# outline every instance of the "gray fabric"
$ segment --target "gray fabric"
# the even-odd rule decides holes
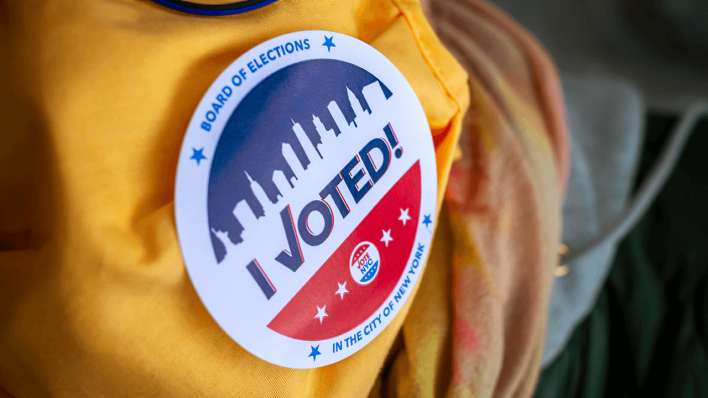
[[[583,246],[612,225],[622,213],[628,198],[638,158],[642,137],[644,113],[644,106],[638,91],[627,82],[600,77],[563,75],[562,81],[570,132],[572,156],[571,172],[563,212],[563,242],[571,248]],[[569,272],[566,276],[556,279],[552,296],[542,367],[547,366],[563,348],[574,328],[590,311],[609,270],[617,242],[609,242],[568,264]]]
[[[639,11],[648,11],[654,2],[635,2],[611,0],[490,0],[508,13],[535,36],[547,50],[562,72],[585,73],[615,77],[631,82],[639,88],[649,109],[672,113],[684,111],[695,98],[708,98],[708,67],[706,57],[695,51],[686,51],[684,42],[660,42],[641,35],[636,29],[636,21],[631,17]],[[699,9],[696,1],[661,0],[662,3],[673,3],[685,7]],[[656,39],[662,38],[666,40],[667,36],[657,35]],[[656,26],[659,31],[667,26]]]

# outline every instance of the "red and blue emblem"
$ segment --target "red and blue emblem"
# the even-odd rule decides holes
[[[427,119],[412,88],[393,64],[375,49],[351,37],[331,32],[308,31],[292,33],[267,41],[241,56],[213,83],[196,110],[185,136],[177,174],[175,208],[180,243],[189,275],[201,299],[217,323],[240,345],[265,361],[293,368],[310,368],[328,365],[355,353],[375,338],[390,322],[410,296],[422,271],[432,235],[437,193],[435,155]]]
[[[363,242],[357,245],[352,253],[350,261],[350,270],[353,280],[360,285],[366,285],[372,282],[378,274],[380,261],[380,255],[375,245],[370,242]]]

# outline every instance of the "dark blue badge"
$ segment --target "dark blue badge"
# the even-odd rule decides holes
[[[178,11],[199,15],[216,16],[228,15],[247,12],[260,8],[275,2],[276,0],[251,0],[239,1],[221,4],[208,4],[177,0],[153,0],[154,2]]]

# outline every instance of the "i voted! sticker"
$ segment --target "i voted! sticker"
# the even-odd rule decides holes
[[[333,32],[307,31],[283,35],[258,45],[231,64],[209,88],[192,117],[181,150],[176,181],[175,206],[178,234],[188,273],[202,302],[222,329],[247,351],[271,363],[292,368],[312,368],[332,364],[357,352],[378,336],[402,308],[420,278],[432,236],[437,193],[435,152],[427,120],[413,89],[394,65],[377,50],[354,38]]]

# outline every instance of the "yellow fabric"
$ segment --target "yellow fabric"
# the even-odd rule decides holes
[[[180,256],[173,214],[174,177],[179,149],[189,119],[204,92],[221,71],[242,53],[265,40],[288,32],[311,29],[331,30],[357,37],[377,48],[398,67],[416,91],[428,118],[436,144],[439,185],[438,203],[440,207],[469,98],[466,73],[438,41],[415,0],[281,1],[246,14],[223,17],[202,17],[176,12],[145,0],[7,0],[0,2],[0,222],[0,392],[18,397],[59,396],[245,396],[360,397],[369,394],[410,308],[411,300],[378,338],[353,356],[334,365],[312,370],[293,370],[272,365],[249,354],[225,334],[210,317],[194,291]],[[439,281],[446,271],[448,235],[437,236],[430,268],[442,270],[423,282]]]

